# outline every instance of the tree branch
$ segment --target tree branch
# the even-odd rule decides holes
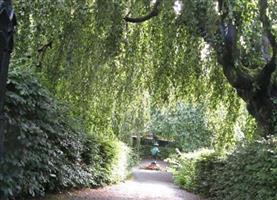
[[[47,49],[50,48],[52,48],[52,44],[53,42],[51,41],[47,43],[41,47],[37,50],[38,52],[38,61],[37,66],[38,68],[42,66],[43,59]]]
[[[265,66],[259,75],[257,81],[261,89],[264,90],[268,87],[270,83],[271,77],[273,73],[276,69],[276,58],[277,50],[276,39],[273,33],[272,32],[272,27],[269,18],[266,13],[267,13],[268,5],[268,1],[266,0],[259,0],[259,5],[260,17],[263,27],[265,35],[267,38],[272,48],[272,56],[270,60]]]
[[[124,19],[126,22],[135,23],[141,23],[151,19],[152,18],[158,15],[160,10],[159,9],[159,5],[160,7],[161,0],[156,0],[156,1],[153,7],[152,11],[144,16],[138,17],[130,17],[128,16],[129,14],[124,17]]]
[[[275,59],[276,57],[277,50],[276,39],[273,33],[272,32],[272,28],[269,17],[267,16],[268,2],[267,0],[259,0],[259,4],[260,10],[259,8],[260,13],[260,17],[263,27],[265,34],[269,41],[273,51],[272,59]]]
[[[237,30],[235,24],[234,25],[232,21],[229,21],[227,25],[224,24],[224,20],[223,18],[219,30],[220,33],[223,37],[223,53],[219,52],[217,53],[218,55],[218,59],[219,63],[223,66],[223,71],[230,84],[235,88],[238,89],[250,89],[252,85],[253,79],[253,78],[244,72],[239,68],[235,66],[236,59],[237,53]]]
[[[51,41],[47,43],[38,49],[39,54],[40,53],[44,51],[48,48],[51,48],[52,46],[52,41]]]
[[[239,68],[235,66],[236,58],[238,56],[237,45],[237,23],[228,18],[229,9],[224,0],[218,0],[218,7],[220,14],[220,18],[216,35],[222,38],[222,42],[214,42],[217,40],[213,39],[213,44],[212,44],[216,52],[218,62],[222,65],[224,74],[228,81],[234,88],[239,89],[246,90],[250,89],[253,81],[253,78],[247,74]]]

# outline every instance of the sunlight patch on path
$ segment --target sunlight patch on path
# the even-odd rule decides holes
[[[162,171],[152,171],[140,169],[138,168],[133,169],[133,179],[124,182],[119,184],[99,189],[89,189],[78,191],[73,193],[69,193],[64,196],[60,196],[59,200],[201,200],[200,198],[192,194],[186,192],[180,189],[172,183],[172,174],[168,172]],[[140,165],[144,165],[150,161],[143,161]],[[159,162],[160,166],[165,166],[165,163]]]

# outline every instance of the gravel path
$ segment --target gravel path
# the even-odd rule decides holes
[[[200,198],[192,194],[186,192],[180,189],[172,183],[172,174],[165,171],[166,165],[164,162],[158,162],[159,165],[162,166],[163,171],[156,171],[144,170],[140,168],[145,166],[151,162],[145,160],[138,167],[133,170],[133,177],[132,179],[119,184],[99,189],[89,189],[67,194],[67,195],[54,198],[52,199],[67,200],[201,200]],[[52,198],[48,199],[51,200]]]

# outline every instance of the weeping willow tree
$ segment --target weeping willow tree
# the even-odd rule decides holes
[[[17,44],[12,65],[34,69],[48,88],[71,107],[72,115],[79,115],[86,123],[87,128],[95,132],[106,134],[112,133],[123,137],[134,132],[141,131],[149,119],[149,108],[174,102],[180,99],[193,104],[204,103],[213,125],[218,132],[217,139],[223,143],[234,139],[233,132],[234,126],[240,120],[245,101],[249,111],[263,129],[265,135],[274,133],[275,87],[275,39],[276,7],[273,0],[267,2],[255,0],[251,1],[179,0],[140,0],[85,0],[33,1],[19,0],[14,2],[18,18]],[[221,109],[225,111],[224,117],[220,113]]]
[[[232,87],[236,89],[238,96],[242,98],[247,104],[248,110],[258,123],[263,129],[263,135],[275,134],[276,96],[276,80],[275,76],[277,47],[276,42],[276,12],[277,14],[276,2],[264,0],[242,1],[229,1],[225,0],[211,1],[203,1],[199,0],[195,1],[187,0],[173,2],[175,3],[175,11],[179,16],[176,17],[176,22],[181,28],[186,27],[189,35],[200,38],[213,49],[217,63],[221,65],[223,73]],[[150,13],[144,16],[132,18],[127,15],[124,19],[128,22],[139,23],[149,20],[157,15],[164,9],[168,9],[167,2],[160,0],[156,0]]]

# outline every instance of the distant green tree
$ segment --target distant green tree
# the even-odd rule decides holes
[[[152,114],[152,118],[150,126],[150,131],[159,137],[165,138],[173,141],[176,146],[181,150],[186,152],[193,151],[197,149],[207,147],[211,147],[212,141],[212,132],[208,129],[208,125],[203,111],[203,107],[197,106],[193,106],[189,104],[178,103],[175,107],[167,109],[161,110],[157,110]]]

